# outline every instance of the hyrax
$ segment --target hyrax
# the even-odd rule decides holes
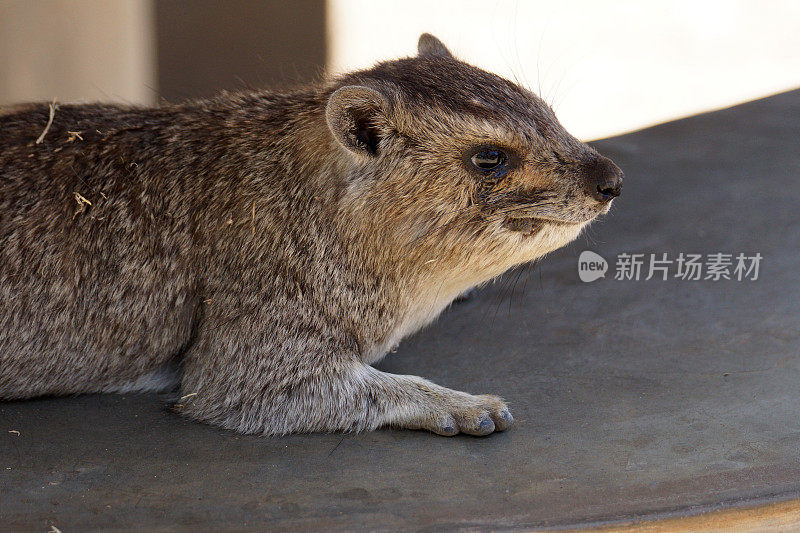
[[[524,88],[455,59],[440,41],[425,33],[416,57],[391,61],[289,93],[250,92],[149,109],[108,105],[32,105],[6,109],[0,120],[0,398],[163,389],[179,385],[179,411],[189,417],[246,433],[281,434],[293,432],[370,430],[383,426],[426,429],[441,435],[483,435],[508,428],[513,419],[501,398],[453,391],[416,376],[387,374],[370,367],[406,336],[430,322],[460,293],[572,241],[619,194],[623,175],[613,163],[567,133],[545,102]]]

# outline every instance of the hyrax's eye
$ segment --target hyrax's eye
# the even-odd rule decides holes
[[[484,149],[476,153],[471,157],[471,161],[476,168],[485,172],[496,170],[503,167],[507,164],[508,158],[504,152],[497,149],[491,148],[489,149]]]

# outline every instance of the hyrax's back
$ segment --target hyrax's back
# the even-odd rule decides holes
[[[0,329],[0,398],[22,398],[31,396],[117,389],[169,361],[189,339],[198,298],[186,271],[188,228],[177,222],[185,214],[156,183],[144,178],[154,153],[163,152],[164,139],[157,132],[169,115],[101,106],[54,106],[53,122],[41,138],[50,117],[50,105],[44,104],[0,115]]]

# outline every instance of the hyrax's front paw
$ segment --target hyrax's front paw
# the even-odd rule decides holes
[[[460,432],[471,435],[484,436],[494,432],[506,430],[513,424],[513,418],[509,411],[507,406],[498,396],[486,395],[475,396],[454,391],[447,391],[452,394],[440,395],[432,398],[430,411],[424,415],[413,427],[429,430],[437,434],[445,436],[453,436]]]

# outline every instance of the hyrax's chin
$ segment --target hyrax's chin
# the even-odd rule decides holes
[[[514,246],[518,252],[526,256],[526,261],[534,259],[561,247],[576,239],[584,228],[592,221],[594,217],[584,221],[568,221],[534,217],[512,218],[504,221],[503,226],[508,233]]]
[[[508,237],[507,242],[509,246],[508,251],[514,264],[522,263],[534,260],[567,244],[577,238],[588,222],[582,222],[576,223],[543,219],[515,219],[504,224],[504,228]]]

